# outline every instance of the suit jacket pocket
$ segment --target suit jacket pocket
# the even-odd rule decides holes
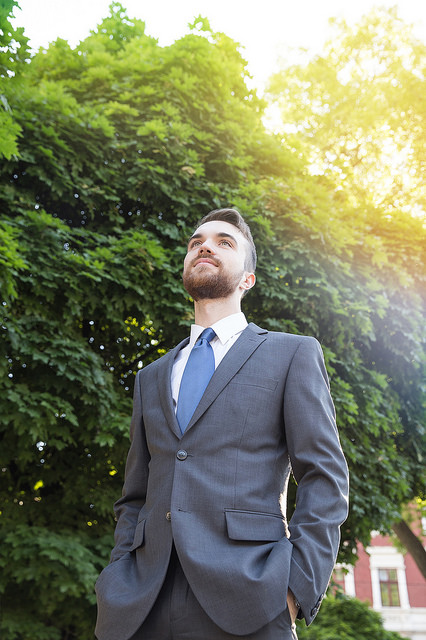
[[[139,521],[135,529],[134,537],[132,545],[128,551],[132,551],[143,545],[144,539],[145,520]]]
[[[238,373],[231,379],[230,384],[237,384],[247,386],[252,386],[259,387],[273,391],[276,389],[278,383],[277,379],[272,378],[259,374],[255,374],[257,375],[242,372]]]
[[[248,541],[262,541],[266,542],[273,541],[277,541],[286,536],[286,531],[282,515],[231,509],[225,509],[226,526],[228,535],[231,540]]]

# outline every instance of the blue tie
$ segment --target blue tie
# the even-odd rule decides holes
[[[215,363],[214,354],[210,342],[216,335],[212,328],[207,328],[202,333],[192,349],[183,373],[178,398],[177,411],[176,415],[182,434],[184,432],[215,370]]]

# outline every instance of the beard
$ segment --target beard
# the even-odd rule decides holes
[[[220,262],[213,272],[211,267],[201,265],[194,271],[191,264],[188,268],[184,270],[182,278],[185,289],[194,301],[209,299],[215,299],[226,298],[232,295],[235,291],[244,273],[243,269],[239,274],[223,272]]]

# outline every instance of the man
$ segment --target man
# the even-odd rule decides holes
[[[122,497],[115,505],[117,523],[111,561],[97,581],[98,617],[96,633],[99,640],[224,640],[243,638],[254,640],[290,640],[295,637],[294,622],[296,615],[310,624],[318,610],[332,573],[339,542],[339,528],[347,515],[347,467],[340,447],[321,349],[314,338],[267,331],[247,322],[241,311],[241,298],[255,284],[256,253],[249,227],[235,209],[221,209],[204,216],[189,242],[183,273],[183,285],[194,300],[195,319],[190,338],[138,373],[135,383],[131,438]],[[298,484],[296,507],[288,526],[281,510],[290,468]]]

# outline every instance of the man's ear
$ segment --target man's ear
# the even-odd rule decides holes
[[[240,283],[240,288],[244,290],[245,291],[247,291],[253,287],[255,283],[256,280],[255,273],[245,272],[243,277]]]

